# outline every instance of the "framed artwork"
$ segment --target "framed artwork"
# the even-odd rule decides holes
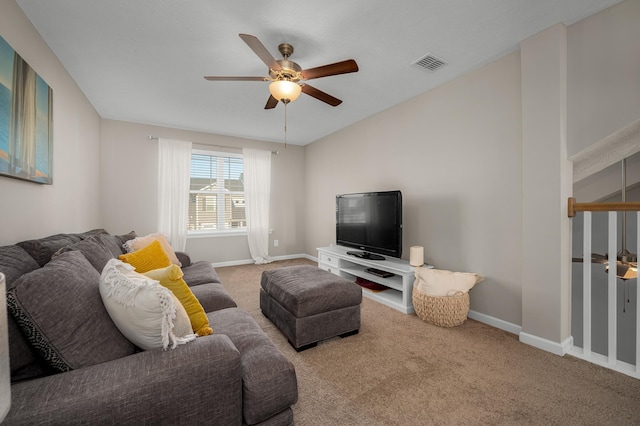
[[[0,175],[43,184],[52,184],[53,112],[53,92],[47,84],[12,48],[4,39],[0,36]]]

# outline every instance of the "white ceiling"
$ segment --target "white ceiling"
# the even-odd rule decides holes
[[[244,0],[221,1],[203,0],[16,0],[19,5],[99,113],[104,118],[279,142],[284,142],[284,108],[282,104],[271,110],[263,110],[269,94],[267,82],[209,82],[202,78],[206,75],[267,76],[267,67],[239,37],[239,33],[255,34],[276,59],[281,58],[276,46],[286,41],[296,48],[291,58],[305,69],[352,58],[359,64],[360,72],[311,80],[313,86],[343,100],[342,104],[334,108],[304,94],[287,107],[287,143],[304,145],[442,84],[518,48],[521,41],[558,22],[569,25],[619,2],[615,0],[329,0],[324,1]],[[433,74],[410,64],[430,52],[450,63]]]

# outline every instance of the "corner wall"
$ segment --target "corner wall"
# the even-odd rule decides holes
[[[563,355],[570,349],[570,295],[571,223],[567,215],[567,198],[571,196],[573,179],[572,166],[567,153],[567,28],[562,24],[557,24],[525,40],[521,45],[522,67],[523,221],[523,239],[522,300],[523,310],[521,341]]]
[[[53,91],[53,185],[42,185],[0,176],[0,245],[12,244],[22,240],[63,232],[79,232],[101,226],[100,189],[100,117],[58,60],[13,0],[1,0],[0,5],[0,34],[29,64],[48,84]]]

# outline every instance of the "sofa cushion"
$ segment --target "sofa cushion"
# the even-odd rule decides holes
[[[221,283],[208,283],[189,287],[202,306],[205,312],[211,312],[222,309],[234,307],[238,307],[236,303]]]
[[[36,261],[22,248],[16,245],[0,246],[0,271],[5,275],[6,281],[6,287],[8,291],[11,288],[16,279],[17,279],[24,274],[32,271],[40,267]]]
[[[108,234],[99,234],[90,238],[100,243],[104,247],[108,249],[112,256],[116,258],[120,255],[124,253],[123,250],[122,244],[120,243],[121,237]]]
[[[173,264],[167,267],[146,272],[144,275],[159,282],[163,286],[170,290],[178,299],[188,314],[193,332],[200,336],[210,335],[214,332],[209,325],[204,309],[198,300],[182,278],[183,274],[179,266]]]
[[[132,266],[117,259],[111,259],[105,266],[101,275],[99,287],[101,296],[105,306],[111,318],[121,332],[138,347],[145,350],[158,349],[167,349],[170,345],[173,350],[179,344],[184,344],[195,339],[187,313],[182,307],[179,300],[166,288],[162,286],[156,281],[134,271]]]
[[[9,350],[11,377],[12,381],[23,380],[42,375],[47,371],[38,359],[25,336],[21,332],[14,318],[10,316],[8,320]],[[12,288],[16,280],[26,273],[33,271],[40,267],[34,259],[22,248],[16,245],[4,246],[0,248],[0,271],[5,275],[7,292]]]
[[[66,371],[111,360],[134,353],[136,349],[118,330],[111,320],[102,302],[98,288],[100,275],[79,250],[60,254],[42,268],[26,274],[17,280],[7,295],[8,308],[31,343],[52,368],[58,371]]]
[[[101,237],[106,234],[102,234],[93,236],[73,244],[64,247],[59,250],[53,255],[52,260],[63,253],[70,251],[80,251],[96,270],[96,271],[100,273],[108,261],[114,257],[112,253],[107,246],[105,246]]]
[[[124,254],[119,256],[118,259],[133,266],[138,273],[143,273],[152,270],[166,267],[172,264],[170,260],[159,241],[155,240],[152,243],[141,249],[133,252]]]
[[[8,322],[7,326],[9,341],[9,354],[11,381],[12,383],[39,377],[50,374],[52,370],[40,356],[36,352],[22,332],[14,317],[8,313]]]
[[[120,246],[121,252],[121,254],[126,252],[125,249],[124,244],[128,241],[137,237],[137,235],[135,231],[130,231],[129,233],[121,235],[117,235],[113,236],[118,240]]]
[[[257,424],[266,420],[296,403],[298,394],[296,377],[293,365],[275,346],[250,315],[245,311],[239,308],[231,308],[208,313],[209,321],[217,334],[224,334],[229,337],[240,353],[242,370],[243,394],[243,415],[245,424]]]
[[[190,257],[187,253],[179,251],[176,251],[175,254],[181,264],[182,269],[191,265],[191,261]]]
[[[69,234],[80,238],[81,239],[85,239],[100,234],[108,234],[107,230],[100,228],[96,228],[98,229],[94,229],[87,231],[79,233]]]
[[[82,240],[81,236],[70,234],[56,234],[45,238],[23,241],[16,244],[24,249],[38,264],[40,266],[44,266],[59,249],[65,246],[70,245]]]
[[[207,283],[219,283],[221,282],[214,268],[210,262],[202,261],[198,261],[191,264],[190,266],[182,268],[184,274],[183,278],[189,286],[194,286]]]
[[[53,257],[64,252],[75,250],[81,251],[94,267],[101,272],[108,260],[115,258],[123,254],[122,242],[122,236],[114,236],[107,233],[101,233],[92,235],[83,240],[68,246],[63,247],[54,254]]]
[[[177,265],[182,266],[173,249],[166,237],[166,236],[161,233],[154,233],[144,236],[135,238],[128,241],[124,243],[124,247],[127,252],[133,252],[141,249],[147,246],[154,241],[159,241],[168,257],[172,263]]]

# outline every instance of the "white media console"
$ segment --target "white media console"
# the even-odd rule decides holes
[[[413,313],[412,292],[415,279],[415,268],[409,265],[408,261],[387,256],[385,260],[373,260],[362,258],[347,254],[347,252],[359,250],[335,245],[333,246],[317,248],[318,254],[318,264],[320,268],[352,281],[359,277],[384,286],[389,289],[382,291],[373,291],[363,288],[363,296],[370,298],[404,313]],[[369,267],[394,274],[393,276],[385,278],[366,272]],[[432,268],[432,266],[422,265],[426,268]]]

